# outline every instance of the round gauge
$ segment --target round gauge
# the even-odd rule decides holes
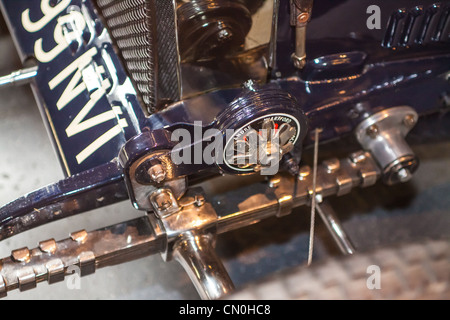
[[[235,130],[231,137],[227,137],[223,157],[223,161],[230,169],[242,172],[251,172],[258,171],[263,167],[280,161],[282,156],[292,150],[299,137],[301,130],[299,121],[291,115],[279,113],[266,115],[258,118]]]

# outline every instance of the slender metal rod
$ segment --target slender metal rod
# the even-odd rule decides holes
[[[0,88],[5,88],[9,87],[22,85],[30,83],[35,76],[37,75],[38,68],[39,67],[35,66],[33,67],[17,70],[13,72],[8,75],[2,76],[0,78]]]
[[[344,230],[342,225],[333,209],[330,204],[326,200],[320,204],[316,204],[316,209],[332,236],[342,253],[346,255],[350,255],[355,253],[355,248]]]
[[[310,233],[309,246],[308,257],[308,261],[307,263],[309,267],[312,262],[313,250],[314,244],[315,222],[316,198],[316,187],[318,159],[319,139],[320,132],[323,130],[319,129],[316,129],[315,132],[314,158],[313,175],[312,191],[311,206],[311,212]]]
[[[306,58],[306,24],[305,26],[297,27],[296,30],[295,52],[295,54],[296,58],[301,60],[303,63]]]
[[[225,268],[217,255],[212,244],[213,240],[211,235],[195,235],[191,234],[180,240],[174,247],[173,257],[183,266],[200,295],[201,299],[206,300],[217,299],[229,293],[234,290],[234,286]]]
[[[279,13],[280,5],[280,0],[274,0],[273,8],[272,25],[270,42],[269,49],[269,66],[273,71],[276,67],[277,48],[278,26]]]

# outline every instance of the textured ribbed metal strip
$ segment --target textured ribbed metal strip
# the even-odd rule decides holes
[[[164,72],[158,72],[159,91],[158,94],[161,97],[167,97],[168,100],[179,100],[180,94],[178,79],[178,66],[179,64],[178,45],[174,15],[174,9],[172,0],[156,0],[155,3],[157,15],[156,18],[157,24],[157,45],[158,53],[162,52],[166,53],[159,56],[158,64],[163,68]]]
[[[126,67],[145,106],[146,111],[150,114],[160,110],[166,102],[179,100],[179,79],[178,48],[176,36],[176,27],[173,0],[95,0],[106,23],[111,35],[115,41],[125,62]]]
[[[382,45],[387,48],[406,47],[428,44],[434,42],[450,42],[450,37],[449,33],[450,25],[450,4],[445,4],[437,3],[427,7],[421,6],[417,6],[407,10],[403,8],[397,10],[391,14]]]

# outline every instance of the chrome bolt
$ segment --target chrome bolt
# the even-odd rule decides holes
[[[243,87],[249,90],[250,91],[251,91],[255,92],[257,88],[258,84],[253,80],[251,79],[249,80],[248,80],[243,83]]]
[[[198,208],[199,207],[203,206],[206,201],[203,195],[199,194],[195,196],[195,204]]]
[[[406,116],[405,117],[403,120],[404,126],[405,124],[408,128],[412,128],[416,123],[416,120],[414,116],[415,115],[410,114]]]
[[[300,57],[298,57],[294,52],[291,57],[291,58],[293,62],[295,67],[299,69],[303,69],[305,67],[306,63],[306,56]]]
[[[297,16],[297,21],[300,23],[304,23],[308,22],[309,18],[309,14],[307,13],[302,13]]]
[[[308,176],[310,175],[311,171],[311,167],[309,166],[302,166],[299,171],[299,180],[303,180]]]
[[[171,195],[166,192],[162,192],[156,196],[155,199],[156,204],[159,210],[162,211],[166,210],[172,207],[172,202]]]
[[[366,158],[364,151],[360,151],[353,153],[350,155],[350,159],[352,163],[356,164],[361,162],[365,160]]]
[[[323,164],[327,170],[327,173],[332,173],[336,171],[340,168],[340,163],[339,159],[335,158],[331,158],[333,159],[330,159],[323,161]]]
[[[270,188],[274,188],[278,187],[279,184],[281,180],[279,177],[275,177],[271,178],[269,182],[269,186]]]
[[[373,124],[366,129],[366,133],[370,138],[374,139],[378,136],[379,130],[378,126],[374,124]]]
[[[397,176],[399,179],[399,181],[403,183],[408,181],[411,180],[412,176],[411,172],[406,168],[402,168],[397,172]]]
[[[230,39],[231,39],[232,35],[233,35],[230,29],[226,28],[221,30],[220,30],[217,35],[218,40],[222,42],[222,41],[226,41]]]
[[[149,168],[147,172],[152,180],[157,183],[159,183],[163,181],[165,179],[166,173],[163,166],[160,164],[156,164]]]

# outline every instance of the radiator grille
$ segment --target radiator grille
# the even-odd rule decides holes
[[[96,0],[97,5],[111,35],[119,49],[127,70],[145,106],[147,113],[151,114],[158,111],[170,102],[179,100],[179,92],[178,53],[176,37],[176,27],[174,9],[172,0]]]

